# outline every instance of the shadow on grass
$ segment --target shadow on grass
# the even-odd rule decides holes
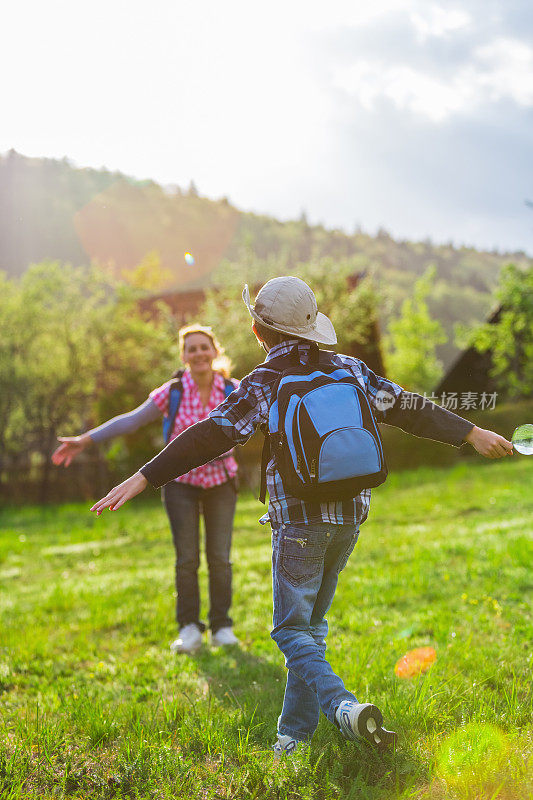
[[[312,740],[310,748],[297,758],[283,760],[286,768],[295,773],[294,790],[298,783],[297,774],[303,782],[302,786],[311,779],[317,788],[322,785],[335,786],[347,796],[373,798],[382,798],[384,791],[401,794],[429,780],[428,770],[416,742],[407,742],[401,732],[397,749],[377,750],[366,742],[347,742],[321,713],[319,726]],[[226,709],[239,709],[247,746],[246,755],[252,758],[254,751],[270,752],[276,735],[277,718],[282,706],[286,675],[284,667],[236,648],[202,651],[193,657],[196,666],[208,685],[210,694]]]
[[[281,709],[285,685],[286,671],[281,663],[276,665],[265,659],[237,647],[230,647],[211,650],[204,650],[192,657],[199,672],[204,678],[209,688],[209,692],[224,706],[238,707],[245,717],[253,717],[256,729],[264,732],[257,741],[273,743],[275,736],[277,717]]]

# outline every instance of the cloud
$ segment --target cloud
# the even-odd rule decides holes
[[[192,177],[202,192],[210,196],[228,195],[238,206],[292,218],[305,207],[310,219],[351,229],[356,221],[373,230],[381,224],[400,234],[533,247],[532,214],[522,203],[531,194],[530,159],[533,116],[533,17],[529,0],[337,0],[272,0],[267,9],[248,0],[207,1],[195,4],[182,0],[160,0],[148,16],[144,0],[95,0],[67,7],[63,0],[18,0],[5,14],[0,66],[12,76],[4,88],[0,151],[13,147],[30,155],[68,156],[80,164],[104,165],[134,175],[186,186]]]
[[[465,86],[458,92],[457,87],[441,80],[436,76],[429,76],[411,67],[400,64],[388,67],[378,62],[359,61],[349,67],[338,70],[333,78],[333,85],[355,98],[366,111],[373,111],[381,100],[389,101],[398,109],[427,117],[432,122],[441,122],[464,106],[466,99]]]
[[[470,14],[462,8],[455,8],[443,7],[436,5],[426,6],[423,11],[413,11],[410,16],[411,22],[417,34],[419,41],[424,41],[431,37],[444,37],[466,27],[472,22],[472,18]]]
[[[338,66],[332,73],[332,84],[359,102],[366,111],[373,111],[381,101],[387,101],[401,111],[406,111],[425,118],[434,124],[442,123],[456,115],[471,115],[483,106],[508,99],[522,107],[533,107],[533,48],[518,39],[500,37],[474,48],[467,63],[457,65],[451,74],[443,74],[436,69],[433,73],[407,63],[386,64],[379,60],[358,59],[349,65]]]
[[[385,226],[395,235],[419,240],[429,235],[440,241],[453,240],[457,243],[531,251],[533,246],[533,213],[524,204],[524,199],[532,194],[529,166],[531,148],[529,131],[533,122],[533,113],[507,101],[489,109],[477,119],[459,117],[442,126],[420,124],[419,119],[399,112],[391,106],[378,108],[372,115],[358,114],[340,130],[336,143],[338,155],[320,184],[309,187],[305,206],[311,220],[321,219],[350,230],[357,221],[367,230],[375,231],[379,226]]]
[[[336,97],[334,124],[329,127],[336,143],[337,159],[329,171],[336,176],[331,190],[325,181],[305,207],[320,218],[348,228],[358,219],[364,227],[373,230],[383,224],[396,234],[419,238],[426,234],[444,240],[532,251],[533,219],[523,200],[531,194],[530,161],[533,114],[533,53],[532,18],[524,1],[466,0],[451,6],[460,13],[441,14],[442,4],[408,3],[402,13],[396,9],[357,29],[344,30],[322,40],[327,68],[322,78]]]
[[[498,101],[503,98],[508,97],[520,106],[533,107],[533,48],[519,40],[507,38],[499,38],[476,50],[476,55],[479,70],[473,75],[480,89],[486,92],[487,100]]]

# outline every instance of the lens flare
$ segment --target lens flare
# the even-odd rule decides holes
[[[440,776],[448,782],[457,783],[480,774],[488,777],[499,769],[507,749],[507,741],[504,734],[496,726],[489,724],[482,724],[471,722],[458,729],[444,739],[437,754],[437,768]]]
[[[184,259],[187,265],[192,267],[195,263],[195,259],[193,255],[189,252],[185,252],[184,255]]]
[[[394,671],[397,677],[406,679],[415,677],[427,671],[437,658],[436,650],[432,647],[421,647],[409,651],[396,663]]]

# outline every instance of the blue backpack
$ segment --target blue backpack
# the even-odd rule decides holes
[[[174,379],[170,385],[169,396],[169,406],[168,415],[163,416],[163,435],[165,443],[169,442],[172,431],[174,427],[174,423],[179,410],[183,393],[182,377],[185,370],[180,370],[173,375]],[[235,387],[230,379],[224,378],[224,390],[225,400],[234,391]]]
[[[280,376],[274,387],[263,451],[260,500],[265,503],[266,489],[266,468],[271,456],[281,476],[285,490],[294,496],[307,501],[324,502],[353,498],[364,489],[378,486],[386,480],[387,471],[381,439],[365,391],[351,372],[334,364],[332,360],[334,353],[321,350],[313,343],[307,364],[300,364],[297,345],[289,354],[275,358],[268,362],[269,367],[280,371]]]

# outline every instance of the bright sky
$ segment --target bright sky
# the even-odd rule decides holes
[[[533,252],[533,212],[524,202],[533,199],[531,160],[533,137],[533,5],[527,0],[372,0],[300,0],[198,0],[186,3],[181,0],[75,0],[18,0],[2,12],[0,31],[0,70],[4,77],[1,102],[0,153],[12,148],[28,156],[67,157],[80,166],[105,167],[139,177],[186,187],[192,178],[203,196],[226,196],[240,208],[291,219],[306,211],[309,220],[352,231],[357,224],[372,233],[380,225],[400,236]]]

